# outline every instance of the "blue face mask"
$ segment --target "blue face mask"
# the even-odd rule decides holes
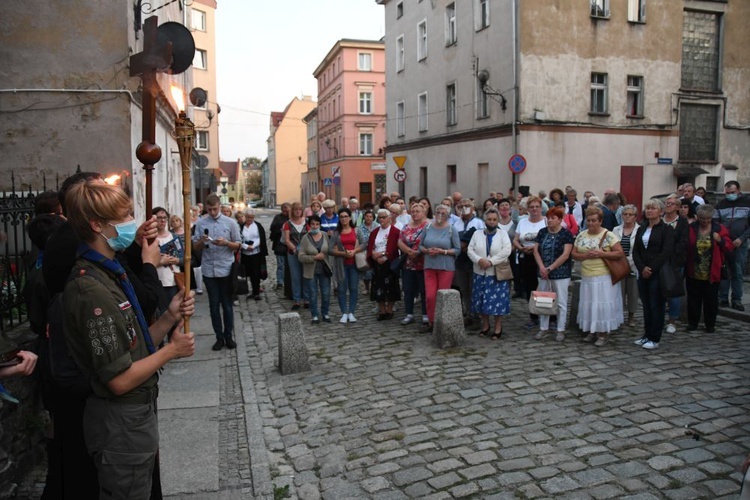
[[[730,194],[726,194],[726,199],[729,201],[736,201],[738,198],[738,194],[736,193],[732,193]]]
[[[102,233],[102,236],[106,239],[108,244],[113,250],[118,251],[124,250],[130,246],[134,242],[137,229],[137,224],[135,220],[124,222],[116,225],[110,224],[117,230],[117,236],[112,238],[107,238]]]
[[[309,232],[310,234],[315,235],[319,234],[320,233],[320,229],[318,228],[314,229],[310,229]]]

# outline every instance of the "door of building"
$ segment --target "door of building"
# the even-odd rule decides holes
[[[375,188],[375,200],[372,202],[377,205],[380,199],[383,195],[387,194],[386,178],[386,174],[374,174]]]
[[[373,202],[372,195],[372,183],[366,182],[364,183],[359,183],[359,205],[361,208],[364,204]]]
[[[632,204],[636,206],[640,215],[643,201],[643,166],[621,166],[620,179],[620,191],[626,199],[628,204]]]

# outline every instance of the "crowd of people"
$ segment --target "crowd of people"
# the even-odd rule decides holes
[[[581,198],[572,186],[535,194],[491,192],[482,202],[455,192],[435,205],[426,197],[405,198],[396,191],[362,207],[354,196],[337,202],[320,193],[306,203],[283,204],[269,231],[277,264],[276,288],[284,288],[284,269],[288,273],[292,310],[309,309],[311,323],[331,322],[330,296],[338,295],[341,323],[355,322],[360,279],[370,300],[377,303],[377,321],[392,320],[395,302],[404,301],[401,324],[421,323],[418,330],[427,334],[433,330],[437,291],[452,288],[460,291],[465,324],[494,341],[503,335],[502,319],[511,313],[511,297],[534,302],[538,291],[554,294],[554,314],[540,314],[537,308],[529,307],[526,328],[542,341],[554,330],[556,341],[565,341],[569,322],[575,322],[583,333],[582,340],[600,347],[608,342],[610,334],[624,324],[635,328],[635,315],[639,301],[643,311],[643,334],[634,342],[646,349],[658,349],[663,331],[675,333],[681,313],[682,296],[687,295],[687,330],[697,330],[702,315],[706,332],[714,332],[719,304],[742,310],[742,278],[750,233],[750,198],[740,193],[738,182],[730,181],[725,184],[725,197],[714,207],[704,202],[705,190],[686,183],[664,199],[648,200],[641,211],[613,189],[606,189],[601,198],[586,190]],[[576,317],[569,317],[572,276],[581,274]],[[421,315],[414,311],[419,298]]]
[[[40,194],[28,232],[38,254],[25,291],[33,330],[39,337],[37,352],[14,352],[16,363],[0,368],[0,377],[38,374],[45,405],[53,418],[55,435],[48,449],[49,474],[44,498],[146,498],[160,495],[156,409],[158,371],[172,359],[194,354],[194,334],[185,330],[183,320],[194,313],[194,295],[206,291],[215,342],[211,349],[236,348],[233,306],[239,305],[237,272],[250,282],[245,300],[262,300],[269,252],[276,258],[275,290],[286,292],[292,309],[312,323],[355,323],[368,298],[379,322],[389,322],[399,310],[398,322],[428,335],[434,329],[438,291],[453,288],[460,292],[465,325],[475,334],[497,341],[504,336],[504,318],[521,313],[533,339],[565,341],[572,321],[584,332],[580,340],[602,347],[623,323],[635,328],[638,302],[643,310],[642,333],[634,343],[646,349],[659,348],[663,334],[676,332],[683,296],[687,295],[687,331],[698,330],[702,316],[705,332],[714,332],[720,304],[742,310],[742,281],[750,231],[750,199],[735,181],[725,183],[724,197],[712,207],[690,183],[663,199],[648,199],[641,212],[611,188],[600,198],[588,190],[581,196],[570,186],[536,194],[491,192],[483,201],[453,193],[434,204],[426,197],[405,198],[396,192],[361,206],[355,197],[330,200],[322,192],[307,203],[284,203],[266,231],[250,208],[235,212],[214,194],[193,208],[189,222],[157,206],[145,222],[134,221],[132,201],[119,187],[107,185],[97,173],[79,173],[66,180],[60,192]],[[571,304],[573,277],[580,276],[577,304]],[[190,273],[193,291],[184,291],[185,273]],[[523,298],[530,306],[512,306],[512,298]],[[338,314],[331,310],[332,295],[338,299]],[[192,250],[190,264],[186,263],[186,245]]]

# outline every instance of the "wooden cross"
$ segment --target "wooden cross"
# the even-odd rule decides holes
[[[147,18],[144,24],[144,47],[142,52],[130,56],[130,76],[140,76],[142,80],[142,142],[136,147],[136,157],[143,163],[146,179],[146,218],[151,217],[152,203],[152,173],[155,165],[161,158],[161,149],[156,143],[156,102],[160,89],[156,76],[156,72],[164,72],[168,70],[172,62],[172,42],[158,44],[158,36],[157,15]]]

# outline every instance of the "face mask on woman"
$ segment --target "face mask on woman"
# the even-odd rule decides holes
[[[135,220],[124,222],[116,225],[110,224],[117,230],[117,236],[111,238],[107,238],[102,233],[102,236],[106,239],[108,244],[113,250],[118,251],[124,250],[130,246],[134,242],[137,230],[137,225]]]
[[[498,224],[496,223],[486,223],[486,229],[487,233],[493,233],[497,230]]]
[[[316,228],[314,229],[310,229],[309,232],[310,234],[315,235],[319,234],[320,232],[320,228]]]

